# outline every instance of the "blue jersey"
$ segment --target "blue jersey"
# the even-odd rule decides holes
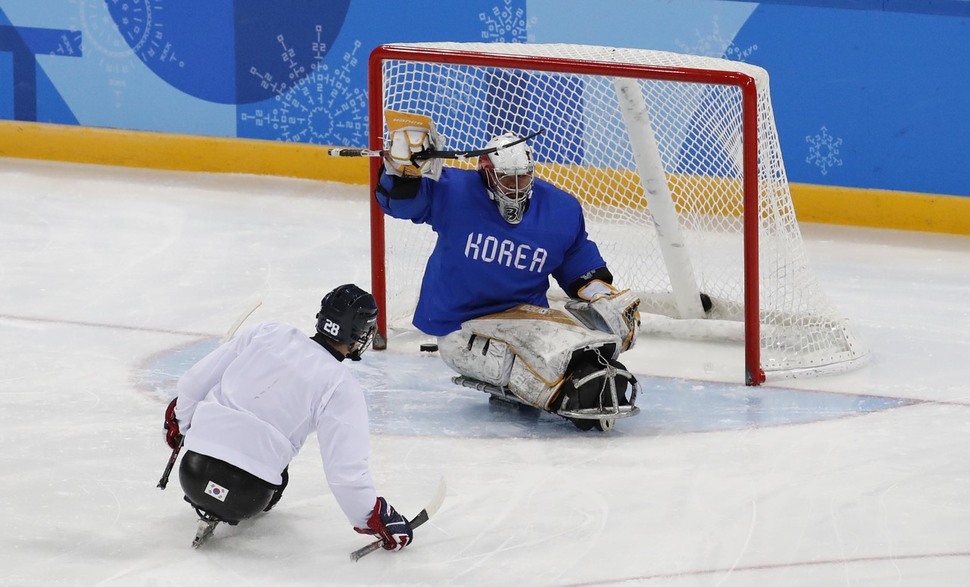
[[[550,274],[563,288],[585,274],[606,266],[595,243],[588,239],[581,205],[575,197],[545,181],[536,178],[530,203],[521,223],[514,225],[505,222],[490,197],[477,171],[445,167],[438,182],[422,178],[415,198],[388,198],[394,178],[383,174],[380,181],[385,193],[379,190],[375,196],[387,215],[430,225],[437,234],[437,242],[427,264],[413,322],[423,333],[439,336],[458,330],[464,321],[508,309],[522,303],[546,307]]]

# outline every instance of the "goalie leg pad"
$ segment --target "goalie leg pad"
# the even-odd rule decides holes
[[[616,336],[587,329],[561,311],[529,305],[521,305],[507,311],[465,322],[460,330],[439,339],[439,352],[446,364],[463,376],[501,387],[506,387],[526,404],[549,411],[555,411],[553,404],[568,368],[577,354],[596,348],[611,359],[617,354],[620,342]]]
[[[445,363],[456,372],[474,379],[500,387],[508,387],[514,356],[504,341],[490,338],[463,325],[462,329],[438,339],[439,354]]]

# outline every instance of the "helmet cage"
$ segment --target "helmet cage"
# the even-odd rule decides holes
[[[480,157],[478,169],[487,187],[490,199],[494,201],[502,217],[511,224],[520,223],[529,204],[533,190],[535,166],[532,156],[531,148],[524,142],[502,149],[505,144],[519,140],[518,135],[507,133],[490,140],[485,148],[497,148],[501,150]]]
[[[350,346],[349,351],[347,356],[354,361],[359,361],[363,352],[369,348],[373,341],[376,331],[376,324],[372,323],[366,331],[356,338],[354,342]],[[375,316],[375,321],[376,323],[376,314]]]

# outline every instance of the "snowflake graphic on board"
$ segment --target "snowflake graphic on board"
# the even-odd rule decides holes
[[[323,27],[316,25],[316,40],[312,45],[313,62],[308,65],[300,64],[295,47],[289,46],[283,34],[276,37],[282,49],[281,56],[289,72],[286,79],[274,79],[272,74],[258,71],[254,66],[249,72],[258,78],[263,88],[271,90],[275,95],[273,108],[257,108],[250,113],[242,112],[239,117],[244,122],[272,129],[280,141],[347,146],[366,144],[367,114],[367,99],[365,90],[353,86],[350,73],[360,64],[358,54],[362,45],[358,39],[353,42],[352,49],[344,54],[336,65],[325,63],[323,58],[327,53],[326,43],[321,40]]]
[[[480,35],[485,42],[526,42],[530,40],[528,31],[535,23],[535,19],[527,20],[525,16],[525,9],[521,7],[513,8],[511,0],[503,0],[500,4],[494,5],[490,11],[479,14],[479,19],[483,24],[484,28]]]
[[[824,125],[820,130],[820,133],[813,136],[806,136],[806,142],[810,143],[809,153],[806,159],[806,163],[815,163],[820,169],[822,175],[827,175],[829,168],[838,166],[842,166],[843,162],[839,155],[839,149],[842,144],[842,138],[835,138],[829,134],[827,129]]]
[[[696,55],[729,59],[743,61],[758,49],[757,43],[743,49],[734,44],[732,40],[728,40],[723,37],[720,29],[718,17],[714,16],[712,20],[712,27],[710,32],[702,35],[699,30],[695,30],[696,39],[693,45],[676,40],[676,45],[685,53]]]
[[[128,78],[135,68],[139,58],[146,64],[152,61],[174,62],[180,67],[186,66],[173,46],[165,37],[165,0],[129,0],[123,3],[113,2],[110,8],[104,0],[68,0],[77,7],[77,15],[71,19],[71,30],[83,33],[83,47],[85,55],[95,55],[101,68],[108,76],[108,84],[114,95],[115,108],[122,108],[122,97],[128,85]]]

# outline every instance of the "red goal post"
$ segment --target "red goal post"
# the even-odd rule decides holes
[[[571,45],[454,43],[380,45],[371,54],[369,64],[369,147],[378,151],[385,141],[384,109],[430,115],[451,149],[480,149],[491,135],[510,130],[522,134],[541,126],[550,130],[534,141],[537,175],[576,195],[584,205],[590,237],[597,242],[620,287],[634,287],[644,301],[645,330],[677,337],[744,340],[745,349],[744,381],[751,386],[765,381],[767,372],[789,376],[846,369],[860,361],[867,351],[824,297],[807,263],[788,189],[769,98],[767,72],[755,66],[727,60],[654,51]],[[407,304],[414,304],[433,234],[417,236],[411,223],[386,218],[371,198],[372,289],[381,311],[375,348],[386,348],[389,324],[408,318]],[[700,290],[712,296],[716,310],[705,315],[697,297]],[[371,159],[371,188],[375,187],[381,160]],[[388,237],[389,223],[400,235]]]

